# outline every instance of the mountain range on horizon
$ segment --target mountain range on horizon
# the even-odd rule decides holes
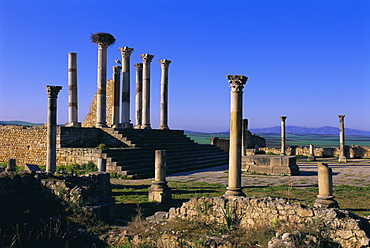
[[[285,126],[286,133],[292,133],[315,134],[335,134],[333,135],[339,134],[339,127],[323,126],[325,127],[312,128],[297,126]],[[252,133],[281,133],[281,126],[275,126],[273,127],[262,128],[258,128],[248,129]],[[30,126],[41,125],[45,125],[42,123],[34,123],[22,121],[0,121],[0,125],[26,125]],[[366,131],[360,130],[355,129],[345,128],[345,135],[361,135],[370,136],[370,131]],[[185,132],[192,133],[203,133],[205,132],[200,132],[185,130]],[[229,133],[229,131],[219,132],[220,133]]]

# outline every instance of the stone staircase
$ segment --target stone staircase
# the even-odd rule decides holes
[[[228,164],[228,154],[224,152],[217,147],[212,145],[208,145],[198,144],[185,135],[183,131],[179,130],[156,130],[128,129],[104,129],[112,136],[127,144],[128,147],[103,150],[103,156],[106,160],[107,172],[114,172],[131,177],[140,178],[154,177],[154,150],[166,150],[167,170],[167,175],[185,171],[189,171],[204,168],[224,165]]]

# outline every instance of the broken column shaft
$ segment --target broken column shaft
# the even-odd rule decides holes
[[[169,187],[167,186],[166,175],[166,154],[165,150],[156,150],[155,153],[155,177],[153,182],[152,183],[151,187],[149,187],[149,201],[163,202],[168,200],[171,199],[171,191]]]
[[[338,115],[340,122],[340,152],[338,160],[340,162],[347,162],[347,159],[345,153],[345,144],[344,123],[344,119],[345,115]]]
[[[332,169],[325,163],[318,163],[318,177],[319,191],[319,195],[318,195],[314,205],[317,207],[326,208],[336,208],[338,207],[338,203],[334,200],[334,198],[332,190],[333,185],[332,184]]]
[[[280,117],[281,121],[281,151],[280,155],[286,155],[285,150],[285,121],[287,117],[286,116],[282,116]]]

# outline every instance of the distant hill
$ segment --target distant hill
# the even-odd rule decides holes
[[[0,125],[24,125],[29,126],[44,125],[43,123],[34,123],[22,121],[0,121]]]
[[[295,126],[286,126],[286,133],[290,133],[315,134],[339,134],[339,128],[327,126],[323,127],[315,128],[310,128]],[[251,129],[249,130],[253,133],[280,133],[281,131],[281,127],[279,126],[274,126],[276,127]],[[370,135],[370,131],[365,131],[353,129],[345,128],[345,135]]]

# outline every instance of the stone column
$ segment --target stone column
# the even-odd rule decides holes
[[[56,139],[57,117],[57,98],[59,91],[63,88],[60,86],[47,86],[46,88],[48,95],[48,108],[47,131],[47,154],[46,169],[48,173],[54,173],[56,170]]]
[[[106,159],[105,159],[101,157],[99,157],[98,160],[98,164],[97,168],[98,166],[98,171],[101,172],[106,172]]]
[[[340,154],[338,160],[340,162],[347,162],[347,159],[345,153],[345,142],[344,125],[344,119],[345,115],[338,115],[340,122]]]
[[[130,121],[130,58],[131,54],[134,49],[129,47],[120,47],[119,50],[121,52],[122,58],[122,96],[121,123],[121,127],[124,128],[130,128],[132,127]]]
[[[166,154],[165,150],[156,150],[155,153],[155,178],[153,182],[152,183],[151,187],[149,187],[149,201],[164,202],[171,199],[171,191],[169,187],[167,186],[166,175]]]
[[[309,154],[307,160],[311,161],[315,161],[316,159],[315,155],[314,154],[314,147],[311,143],[309,149]]]
[[[245,84],[248,78],[243,75],[227,75],[227,79],[231,85],[231,96],[230,119],[230,124],[229,157],[229,174],[227,191],[225,193],[225,197],[243,196],[245,195],[242,190],[241,183],[241,159],[242,155],[241,151],[242,139],[242,100],[244,84]]]
[[[78,104],[77,83],[77,54],[75,53],[68,53],[68,107],[69,111],[68,115],[69,119],[69,122],[64,125],[69,126],[74,126],[78,127],[81,126],[81,123],[78,123]]]
[[[288,117],[284,116],[282,116],[280,117],[281,121],[281,151],[280,155],[286,155],[285,150],[285,119]]]
[[[98,46],[98,68],[97,83],[98,87],[97,94],[97,103],[96,114],[97,118],[96,123],[96,127],[105,127],[107,126],[106,119],[106,76],[107,54],[107,46],[108,45],[99,43]]]
[[[248,129],[248,119],[243,119],[242,122],[242,155],[245,156],[246,156],[247,142],[246,137],[246,133]]]
[[[163,130],[167,130],[169,129],[168,124],[168,72],[169,64],[172,62],[169,60],[163,59],[165,60],[158,60],[161,65],[161,70],[162,68],[161,75],[161,88],[160,109],[160,124],[159,129]]]
[[[136,104],[135,108],[136,110],[135,116],[136,118],[136,128],[140,129],[142,124],[142,94],[143,68],[143,64],[141,63],[135,63],[134,65],[136,69],[136,100],[135,98]]]
[[[332,169],[325,163],[318,163],[318,174],[319,194],[315,202],[314,206],[324,208],[339,208],[338,204],[334,199],[335,197],[333,196],[332,189],[333,185],[332,184]]]
[[[113,77],[112,75],[113,81],[113,97],[112,116],[112,126],[116,128],[119,127],[120,104],[120,75],[121,67],[119,66],[113,66]]]
[[[7,171],[16,171],[16,159],[8,159],[6,170]]]
[[[142,91],[143,89],[142,102],[142,123],[141,128],[144,129],[151,129],[150,118],[150,64],[154,56],[149,54],[143,54],[139,56],[141,56],[143,63],[143,84]]]

